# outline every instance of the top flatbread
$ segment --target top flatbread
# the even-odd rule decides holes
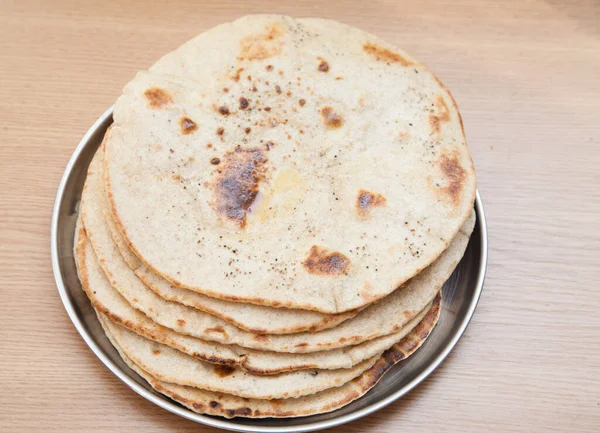
[[[105,175],[109,204],[117,224],[132,250],[148,267],[177,286],[222,299],[335,313],[358,308],[385,296],[433,262],[445,250],[471,211],[475,193],[475,177],[456,104],[447,90],[427,68],[399,50],[365,32],[332,21],[271,16],[251,16],[209,30],[162,58],[147,72],[140,73],[126,86],[114,109],[114,125],[106,142]]]

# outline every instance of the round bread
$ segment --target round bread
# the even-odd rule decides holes
[[[205,32],[157,62],[149,71],[138,74],[125,88],[114,109],[114,124],[106,140],[105,178],[110,210],[129,247],[150,269],[177,286],[222,299],[335,313],[356,309],[384,297],[428,266],[445,250],[471,212],[475,194],[475,176],[457,107],[449,92],[427,68],[403,52],[369,34],[333,21],[272,16],[250,16]]]
[[[159,380],[128,358],[111,333],[105,327],[106,335],[117,350],[126,364],[147,381],[154,389],[198,413],[223,416],[227,418],[238,417],[260,418],[271,417],[276,418],[306,416],[333,411],[346,405],[360,397],[370,390],[393,365],[408,358],[421,346],[436,324],[439,316],[428,314],[411,333],[384,353],[374,365],[360,376],[341,386],[328,389],[312,395],[296,398],[268,400],[241,398],[228,394],[211,392],[202,389],[179,385]]]

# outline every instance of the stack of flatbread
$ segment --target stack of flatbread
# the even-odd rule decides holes
[[[405,53],[370,34],[333,21],[261,15],[245,17],[203,33],[167,55],[128,83],[114,108],[114,122],[91,163],[82,196],[75,248],[80,280],[108,336],[127,364],[160,392],[196,412],[229,417],[290,417],[332,411],[362,396],[395,364],[415,352],[434,327],[441,311],[441,288],[464,254],[474,223],[475,176],[457,107],[450,93],[428,69]]]

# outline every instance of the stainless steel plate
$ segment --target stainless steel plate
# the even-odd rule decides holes
[[[383,408],[411,390],[427,377],[445,358],[457,343],[472,317],[482,290],[487,263],[487,232],[483,206],[478,193],[476,200],[477,223],[465,255],[452,276],[444,286],[441,318],[436,327],[425,343],[412,357],[391,369],[371,391],[361,398],[342,409],[326,414],[290,419],[270,419],[254,420],[241,418],[230,420],[197,414],[156,392],[142,379],[125,365],[106,337],[85,294],[81,288],[76,272],[73,254],[74,231],[79,203],[88,165],[101,142],[107,128],[112,122],[112,107],[94,124],[79,143],[66,168],[59,186],[53,212],[51,236],[51,248],[53,269],[59,292],[67,312],[81,336],[96,355],[109,369],[138,394],[171,412],[203,424],[235,431],[254,432],[303,432],[327,428],[355,420]]]

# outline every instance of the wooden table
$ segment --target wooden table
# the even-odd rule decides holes
[[[133,393],[99,362],[76,333],[61,304],[51,271],[49,243],[51,210],[57,185],[67,160],[84,132],[115,99],[134,73],[204,29],[245,14],[266,11],[303,16],[324,16],[356,25],[396,43],[430,66],[453,92],[461,108],[489,222],[490,263],[483,297],[470,327],[452,355],[424,384],[394,405],[335,431],[400,431],[533,431],[538,432],[599,431],[600,421],[600,3],[594,0],[575,2],[563,0],[498,1],[430,0],[411,4],[391,1],[283,1],[270,4],[260,1],[67,1],[0,1],[0,333],[0,431],[206,431],[210,430],[164,411]]]

